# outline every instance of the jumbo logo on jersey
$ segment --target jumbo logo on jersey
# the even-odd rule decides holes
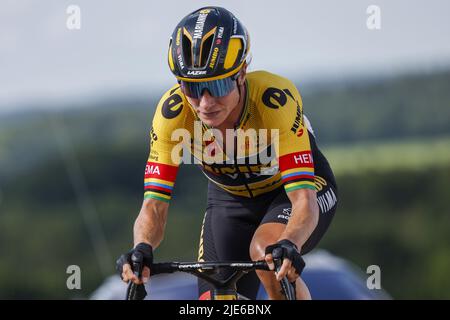
[[[302,136],[303,132],[303,130],[301,127],[303,127],[303,115],[302,110],[298,102],[299,101],[296,101],[297,105],[296,110],[296,116],[294,120],[293,124],[290,130],[299,137]],[[297,129],[300,127],[300,130]]]
[[[182,110],[183,107],[182,100],[181,96],[177,94],[172,94],[163,103],[161,111],[163,116],[168,119],[170,119],[174,118],[180,114]]]

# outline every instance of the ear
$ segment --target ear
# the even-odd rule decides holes
[[[240,69],[240,73],[239,76],[237,80],[239,85],[241,86],[244,85],[245,81],[247,66],[247,64],[244,64],[241,70]]]

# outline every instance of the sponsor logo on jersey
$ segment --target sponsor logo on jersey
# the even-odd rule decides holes
[[[279,166],[277,165],[278,166],[269,167],[265,167],[261,168],[261,175],[273,176],[274,175],[278,173],[279,173]]]
[[[154,161],[158,161],[159,159],[159,153],[153,150],[150,151],[149,159]]]
[[[303,134],[303,130],[297,132],[298,128],[303,125],[303,118],[302,111],[298,102],[297,100],[296,116],[292,126],[290,130],[299,137]]]
[[[218,165],[219,164],[209,165],[204,162],[203,167],[206,171],[213,173],[213,174],[226,175],[233,179],[237,179],[240,173],[249,175],[259,175],[261,171],[262,164],[256,165],[245,165],[239,166],[226,164]]]
[[[279,158],[280,167],[281,171],[290,170],[288,169],[297,168],[302,168],[300,167],[309,168],[314,168],[313,159],[311,152],[312,151],[305,151],[301,152],[296,152],[284,155]]]
[[[204,129],[201,121],[194,121],[193,137],[191,132],[185,128],[178,128],[173,131],[171,136],[171,140],[178,143],[172,147],[171,158],[173,163],[178,163],[181,161],[186,164],[191,164],[194,159],[194,164],[207,163],[207,164],[220,163],[224,163],[224,155],[229,155],[225,161],[228,164],[247,164],[251,165],[256,164],[267,164],[272,161],[272,165],[277,164],[275,155],[278,154],[279,142],[279,129],[259,129],[257,132],[254,128],[244,129],[226,129],[225,138],[220,130],[216,129]],[[211,141],[211,137],[216,137],[214,147],[209,145],[208,141]],[[187,151],[182,153],[182,157],[180,153],[183,149]],[[226,148],[223,147],[226,140]]]
[[[153,146],[153,143],[158,140],[158,138],[153,127],[152,127],[150,131],[151,146]]]
[[[295,163],[295,164],[300,165],[311,165],[313,164],[313,160],[311,152],[307,151],[308,152],[303,152],[295,154],[292,156]]]
[[[324,189],[322,188],[327,186],[327,183],[325,179],[321,177],[316,175],[314,178],[314,181],[316,189],[317,192],[322,191],[320,190]]]
[[[148,161],[145,168],[145,179],[147,179],[154,178],[171,182],[175,181],[178,168],[177,166],[170,165],[157,162]]]
[[[279,214],[277,217],[277,218],[287,220],[291,217],[291,212],[292,208],[284,208],[282,214]]]
[[[325,213],[329,211],[335,206],[337,202],[337,198],[335,194],[332,189],[330,189],[322,195],[320,195],[317,199],[318,204],[320,208],[320,213]]]
[[[162,107],[161,111],[163,116],[167,119],[171,119],[176,117],[177,116],[181,113],[183,107],[182,100],[181,96],[177,94],[172,94],[164,101]]]
[[[266,89],[262,96],[262,102],[268,107],[273,109],[277,109],[285,105],[287,101],[287,97],[285,92],[283,90],[276,88],[271,87]]]
[[[145,174],[148,175],[160,175],[160,170],[158,165],[153,165],[147,164],[145,170]]]

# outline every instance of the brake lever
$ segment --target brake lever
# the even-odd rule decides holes
[[[279,281],[282,287],[283,292],[288,300],[295,300],[296,298],[295,290],[295,286],[289,282],[286,275],[284,278]],[[272,253],[272,257],[274,262],[276,272],[278,273],[280,270],[283,262],[282,255],[283,257],[283,252],[282,248],[275,248]]]
[[[127,289],[126,300],[143,300],[147,296],[147,292],[145,288],[145,284],[135,284],[134,282],[130,281]],[[134,275],[140,279],[142,278],[143,264],[142,255],[140,252],[136,252],[131,256],[132,262],[132,266]]]

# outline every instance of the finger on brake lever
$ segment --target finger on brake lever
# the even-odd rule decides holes
[[[130,283],[127,290],[127,300],[142,300],[146,297],[147,293],[144,284],[140,284],[138,285],[132,282],[130,282]],[[138,252],[135,252],[132,256],[131,258],[132,262],[132,266],[134,275],[139,279],[141,279],[142,275],[143,267],[143,258],[142,253]]]
[[[288,300],[295,300],[295,285],[290,284],[286,276],[285,278],[281,279],[280,283],[282,287],[282,291]],[[275,248],[272,253],[273,260],[275,265],[275,268],[277,273],[280,271],[283,261],[282,257],[283,253],[283,249],[281,248]]]
[[[142,265],[143,258],[142,253],[138,252],[134,252],[131,258],[132,262],[132,267],[134,275],[140,279],[142,275],[143,263]]]
[[[282,262],[282,256],[283,252],[282,248],[275,248],[272,253],[272,257],[275,265],[275,268],[276,272],[279,272],[280,268],[281,270]]]

